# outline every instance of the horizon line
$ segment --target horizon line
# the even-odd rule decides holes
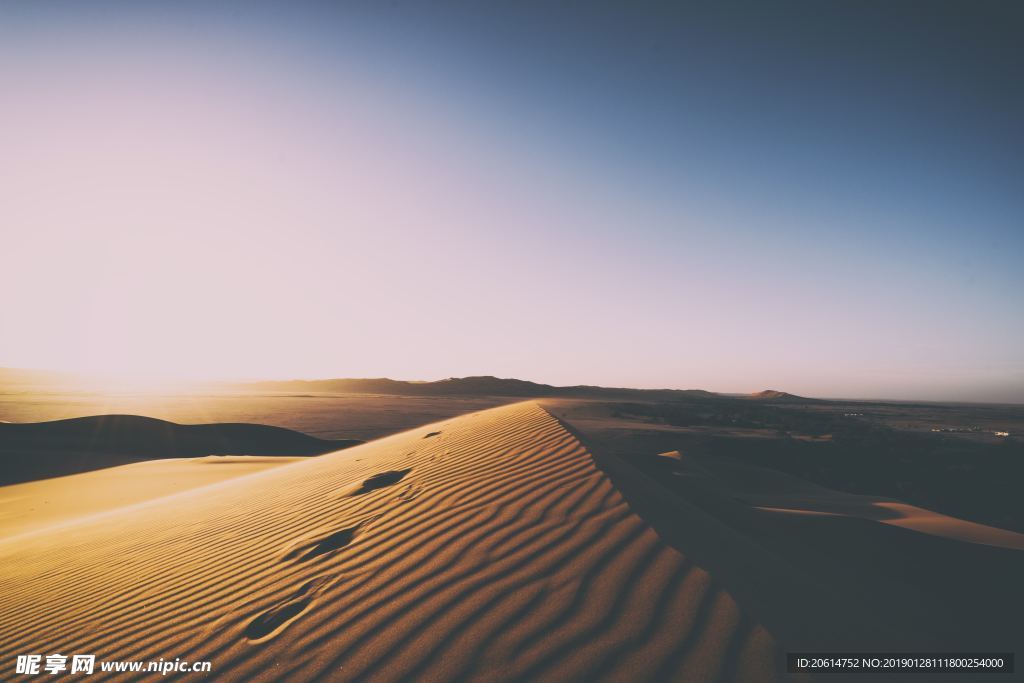
[[[70,378],[100,380],[112,380],[129,384],[149,384],[166,387],[196,387],[214,385],[242,385],[266,383],[362,381],[386,381],[410,384],[429,384],[453,380],[478,379],[492,379],[500,381],[516,381],[559,389],[583,387],[610,390],[623,390],[647,392],[703,392],[728,398],[752,396],[764,391],[778,391],[793,397],[837,402],[884,403],[888,402],[960,405],[1024,406],[1024,401],[994,401],[959,399],[929,399],[913,397],[856,396],[833,396],[798,394],[783,390],[768,388],[744,392],[723,391],[693,387],[682,388],[666,387],[609,386],[598,384],[555,384],[528,379],[481,374],[442,377],[437,379],[399,379],[387,376],[281,377],[234,377],[181,379],[168,377],[153,377],[142,374],[120,373],[6,366],[0,366],[0,373],[7,371],[60,375]],[[5,382],[5,378],[0,377],[0,386]],[[97,393],[93,390],[84,393]]]

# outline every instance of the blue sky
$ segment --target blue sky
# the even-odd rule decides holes
[[[753,391],[768,386],[811,395],[1024,401],[1024,191],[1024,88],[1021,83],[1023,11],[1010,3],[585,3],[477,5],[466,3],[95,3],[10,3],[0,10],[0,96],[7,98],[0,173],[10,193],[3,286],[23,292],[7,317],[0,364],[141,373],[158,366],[171,373],[234,376],[390,376],[421,379],[487,373],[546,381]]]

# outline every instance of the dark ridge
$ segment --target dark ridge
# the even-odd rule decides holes
[[[238,385],[240,389],[251,390],[293,392],[356,393],[416,396],[484,395],[533,398],[538,397],[642,397],[657,398],[714,397],[719,395],[701,390],[679,390],[665,389],[653,390],[601,387],[584,385],[561,387],[523,380],[488,376],[474,376],[427,382],[400,381],[384,378],[268,381]]]
[[[347,448],[363,442],[356,440],[326,440],[284,428],[259,424],[225,423],[186,425],[136,415],[101,415],[38,423],[0,423],[0,485],[69,474],[152,459],[201,457],[211,455],[310,456]]]
[[[346,378],[275,380],[240,383],[210,383],[220,389],[230,389],[238,391],[286,392],[292,394],[313,396],[324,394],[371,394],[409,396],[497,396],[532,398],[552,397],[669,400],[735,398],[709,391],[696,389],[641,389],[587,385],[557,386],[512,378],[500,378],[493,376],[452,377],[436,381],[405,381],[386,378]],[[0,368],[0,385],[43,388],[67,384],[77,378],[73,374]]]
[[[818,399],[813,399],[795,395],[781,391],[768,389],[751,394],[747,398],[755,400],[774,401],[780,402],[801,403],[818,402]]]

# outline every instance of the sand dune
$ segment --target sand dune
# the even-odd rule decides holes
[[[619,404],[544,400],[544,405],[578,434],[629,506],[657,531],[660,537],[708,572],[789,651],[916,651],[920,652],[1011,651],[1020,647],[1019,613],[1024,600],[1022,534],[959,519],[883,497],[838,492],[793,476],[714,453],[691,455],[672,447],[687,442],[660,423],[628,418]]]
[[[482,680],[578,681],[603,680],[773,680],[778,662],[778,643],[711,574],[665,542],[627,503],[576,437],[535,403],[520,403],[438,423],[341,452],[314,458],[0,542],[0,662],[25,653],[95,653],[99,659],[210,659],[216,680]]]
[[[0,539],[0,662],[28,653],[96,654],[99,660],[209,660],[215,680],[462,681],[768,681],[780,679],[783,651],[1007,651],[1016,649],[1023,563],[1021,535],[959,520],[891,500],[839,493],[781,473],[721,458],[644,451],[643,424],[586,420],[594,406],[546,405],[572,420],[564,423],[532,401],[461,416],[348,449],[115,509],[93,507],[93,515]],[[107,486],[133,476],[126,467],[107,471]]]
[[[200,458],[165,459],[136,463],[78,474],[0,487],[0,538],[17,535],[197,488],[258,471],[299,461],[303,457],[208,456]]]
[[[847,501],[831,496],[824,498],[813,498],[774,496],[770,495],[764,497],[756,507],[760,510],[791,514],[830,515],[875,521],[935,536],[964,542],[1024,551],[1024,535],[1010,531],[962,520],[897,501],[868,500],[859,495],[859,500]]]
[[[783,473],[721,459],[684,457],[675,452],[677,474],[702,478],[702,485],[761,511],[802,515],[827,515],[883,523],[951,540],[1016,550],[1024,550],[1024,534],[963,520],[888,498],[850,494],[828,489]]]
[[[160,458],[200,457],[211,455],[294,456],[322,454],[363,443],[356,439],[323,439],[285,428],[260,424],[234,423],[180,424],[144,416],[112,414],[33,423],[0,423],[0,484],[11,484]]]

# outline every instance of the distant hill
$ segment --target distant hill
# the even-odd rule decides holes
[[[269,392],[348,394],[376,394],[406,396],[495,396],[533,398],[554,397],[638,400],[719,399],[735,399],[737,395],[728,395],[697,389],[643,389],[586,385],[559,386],[512,378],[501,378],[493,376],[470,376],[449,378],[435,381],[406,381],[387,378],[349,378],[270,380],[251,382],[204,382],[202,387],[212,390],[264,391]],[[74,387],[74,381],[83,378],[72,374],[10,368],[0,368],[0,385],[16,386],[21,390],[62,386]],[[754,399],[795,402],[816,401],[779,391],[767,390],[744,397]]]
[[[525,397],[620,397],[669,399],[683,397],[718,397],[715,393],[701,390],[645,389],[613,388],[583,385],[561,387],[524,380],[486,376],[473,376],[425,382],[400,381],[384,378],[265,381],[238,385],[242,388],[270,391],[344,393],[368,393],[413,396],[485,395]]]
[[[808,398],[795,395],[781,391],[768,389],[751,394],[746,398],[757,400],[772,401],[781,402],[817,402],[817,399]]]
[[[536,397],[552,395],[558,388],[549,385],[515,379],[503,379],[491,376],[460,377],[428,382],[403,381],[384,378],[347,378],[312,380],[265,381],[243,384],[245,388],[275,391],[301,391],[339,393],[357,393],[411,395],[494,395]]]
[[[165,458],[187,458],[213,455],[302,456],[321,454],[361,444],[359,440],[326,440],[284,428],[259,424],[229,423],[186,425],[135,415],[100,415],[38,423],[0,423],[0,485],[52,476],[58,476],[134,462]]]

